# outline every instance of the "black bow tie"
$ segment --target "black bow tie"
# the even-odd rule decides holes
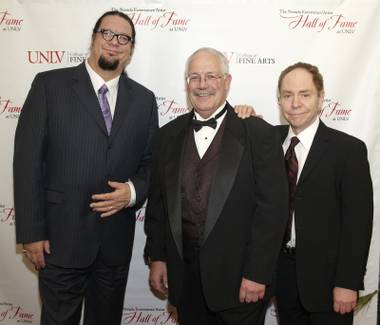
[[[191,122],[194,130],[197,132],[204,126],[208,126],[213,128],[214,129],[216,128],[217,124],[217,122],[215,118],[212,118],[205,121],[201,121],[194,119]]]
[[[217,126],[217,119],[223,115],[226,111],[227,110],[227,106],[225,106],[216,116],[207,120],[203,121],[197,120],[195,115],[195,113],[193,118],[191,121],[192,126],[195,132],[197,132],[204,126],[208,126],[213,128],[214,130]]]

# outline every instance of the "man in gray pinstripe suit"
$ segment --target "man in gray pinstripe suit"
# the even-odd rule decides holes
[[[154,93],[127,77],[124,70],[132,55],[135,39],[135,30],[132,22],[123,12],[111,11],[101,16],[93,28],[90,57],[79,66],[40,73],[35,77],[21,113],[15,136],[14,167],[14,194],[17,224],[16,229],[17,242],[23,244],[26,255],[39,271],[39,285],[42,304],[41,324],[79,324],[82,304],[84,299],[84,324],[120,324],[122,314],[124,294],[133,244],[135,220],[135,210],[146,198],[150,175],[151,151],[152,136],[157,127],[157,108]]]

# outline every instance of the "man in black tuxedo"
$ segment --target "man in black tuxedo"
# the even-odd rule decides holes
[[[145,228],[147,236],[145,254],[150,264],[150,283],[155,290],[164,294],[168,293],[169,300],[177,309],[181,325],[243,324],[263,324],[266,310],[271,293],[273,275],[286,224],[287,214],[287,189],[286,176],[278,134],[274,128],[259,118],[239,119],[226,100],[231,81],[226,58],[219,52],[210,48],[202,48],[193,53],[187,61],[186,74],[187,92],[194,111],[179,117],[159,130],[153,156],[152,183],[147,205]]]
[[[358,290],[362,289],[372,229],[373,205],[373,194],[365,144],[358,139],[342,132],[327,127],[319,118],[324,98],[323,79],[317,67],[304,63],[297,63],[287,68],[281,73],[278,83],[278,102],[284,118],[289,122],[290,126],[279,126],[288,173],[290,201],[288,228],[279,258],[276,295],[281,325],[353,324],[353,310],[357,302]]]
[[[154,93],[127,77],[124,70],[132,55],[135,39],[135,30],[132,20],[121,12],[111,11],[102,15],[96,23],[92,33],[91,52],[89,58],[79,66],[39,73],[35,78],[21,113],[15,136],[14,167],[14,193],[17,225],[16,230],[17,242],[23,244],[26,255],[39,271],[39,283],[42,306],[41,324],[79,324],[83,298],[85,302],[84,313],[84,324],[120,324],[125,290],[134,237],[135,219],[135,210],[147,197],[150,174],[152,136],[157,128],[157,108]]]

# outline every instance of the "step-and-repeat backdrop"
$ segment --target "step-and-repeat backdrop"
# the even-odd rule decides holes
[[[375,224],[365,284],[367,293],[378,288],[379,254],[379,219],[380,147],[380,0],[279,0],[179,0],[175,1],[153,0],[138,1],[34,0],[0,0],[0,11],[0,231],[0,324],[38,324],[40,311],[36,274],[22,255],[20,248],[15,243],[15,213],[13,208],[12,175],[13,138],[17,121],[32,80],[37,72],[80,64],[86,57],[90,43],[91,31],[96,20],[104,11],[118,9],[129,15],[136,25],[137,39],[134,55],[127,69],[129,76],[153,90],[156,94],[159,110],[160,126],[188,111],[184,86],[184,62],[195,49],[205,46],[214,47],[223,52],[229,61],[233,79],[229,99],[232,104],[249,103],[272,124],[281,123],[276,100],[276,86],[278,75],[283,68],[298,61],[310,62],[318,66],[325,78],[326,98],[320,117],[327,125],[352,134],[365,141],[368,147],[375,192]],[[143,232],[144,212],[143,208],[137,215],[136,237],[128,285],[125,298],[125,308],[122,324],[174,324],[166,301],[155,298],[150,291],[147,279],[148,271],[142,259],[145,237]],[[375,297],[367,309],[355,315],[355,324],[376,325],[377,301]],[[268,309],[267,324],[277,325],[274,305]]]

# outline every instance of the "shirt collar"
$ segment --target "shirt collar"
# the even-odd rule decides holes
[[[285,141],[286,143],[290,143],[291,137],[295,136],[299,139],[301,144],[307,149],[310,150],[313,140],[318,128],[319,124],[319,118],[316,118],[314,122],[312,124],[302,131],[297,135],[293,132],[292,128],[290,126],[289,129],[288,134]]]
[[[109,91],[113,92],[118,90],[118,85],[120,77],[120,75],[108,81],[104,81],[102,77],[94,71],[88,62],[88,60],[85,60],[85,65],[91,81],[95,91],[98,92],[99,88],[100,88],[105,84],[106,84]]]
[[[206,118],[201,117],[199,114],[199,112],[198,114],[194,108],[194,113],[196,117],[196,119],[200,121],[204,121],[212,118],[216,116],[225,106],[226,105],[226,101],[224,101],[224,102],[210,117]],[[220,118],[224,117],[225,115],[224,113]]]

